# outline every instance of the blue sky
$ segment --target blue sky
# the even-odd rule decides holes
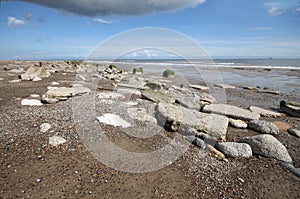
[[[0,29],[1,33],[0,42],[0,59],[67,59],[84,58],[101,42],[114,35],[134,28],[153,27],[168,28],[183,33],[197,41],[210,56],[223,58],[224,57],[236,58],[245,57],[261,57],[300,58],[300,4],[299,0],[217,0],[129,0],[125,1],[121,0],[62,0],[58,1],[36,0],[24,0],[20,1],[2,1],[0,8]],[[139,56],[152,57],[151,53],[146,50],[146,54],[140,53]]]

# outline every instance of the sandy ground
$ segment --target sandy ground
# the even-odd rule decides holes
[[[131,173],[119,171],[106,166],[91,155],[82,142],[76,131],[73,120],[71,99],[54,104],[47,104],[40,107],[31,107],[21,106],[21,99],[28,98],[30,94],[44,94],[48,85],[54,81],[62,82],[62,85],[67,86],[71,85],[75,75],[71,73],[66,74],[56,73],[50,77],[37,82],[8,83],[9,80],[17,79],[17,75],[11,76],[2,68],[8,63],[0,61],[0,78],[5,79],[0,82],[0,152],[1,156],[0,171],[0,198],[300,198],[300,179],[280,166],[279,162],[273,159],[259,156],[254,156],[248,159],[240,158],[234,159],[230,157],[228,162],[220,161],[210,154],[202,155],[204,151],[191,145],[186,153],[170,165],[159,170],[146,173]],[[166,138],[173,138],[175,134],[164,131],[164,136],[155,136],[147,139],[135,138],[123,132],[104,127],[109,134],[110,141],[129,151],[139,151],[146,152],[156,150],[166,144]],[[229,104],[245,107],[252,105],[276,109],[281,99],[300,100],[293,96],[264,94],[242,89],[227,90],[226,96]],[[283,131],[276,137],[284,144],[293,159],[295,167],[300,167],[300,139],[294,137]],[[250,130],[241,130],[229,128],[227,141],[237,140],[245,136],[259,134]],[[299,118],[285,116],[280,118],[265,118],[266,120],[287,122],[294,127],[299,128]],[[50,146],[48,142],[49,136],[60,135],[68,142],[57,147]],[[46,121],[53,126],[47,133],[39,133],[39,126]]]

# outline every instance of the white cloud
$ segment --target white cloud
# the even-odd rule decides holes
[[[7,26],[10,27],[20,27],[24,25],[25,25],[25,21],[20,19],[18,19],[14,17],[9,16],[7,19]]]
[[[300,12],[300,7],[299,7],[295,10],[298,12]]]
[[[284,13],[285,11],[285,10],[277,6],[273,6],[269,8],[267,12],[268,16],[273,16],[271,17],[275,16],[278,16]]]
[[[104,24],[111,24],[114,22],[112,21],[106,20],[99,18],[95,18],[94,21],[97,22]]]
[[[61,11],[65,11],[73,13],[80,15],[88,16],[113,15],[121,15],[125,16],[132,15],[142,15],[149,14],[155,12],[168,11],[175,10],[188,7],[194,7],[205,2],[205,0],[151,0],[71,0],[73,1],[67,0],[54,1],[44,0],[20,0],[27,2],[49,7],[57,9]]]
[[[250,30],[264,31],[271,30],[271,28],[269,27],[254,27],[249,29],[252,29]]]

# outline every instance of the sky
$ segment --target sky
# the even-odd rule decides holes
[[[58,1],[42,0],[24,0],[16,1],[9,0],[0,2],[0,59],[83,59],[89,56],[98,45],[126,31],[151,27],[163,28],[184,35],[195,42],[210,56],[214,58],[300,58],[300,0],[294,0],[157,0],[62,0]],[[127,55],[128,58],[169,58],[167,54],[153,50],[145,49],[138,52],[132,52]],[[148,37],[154,37],[151,41],[157,46],[171,39],[167,36],[156,40],[150,30],[147,34],[136,34],[136,40],[127,40],[131,42],[139,42],[139,45],[143,46]],[[120,42],[115,47],[128,44]],[[190,47],[189,53],[193,53]],[[178,44],[177,48],[181,48]]]

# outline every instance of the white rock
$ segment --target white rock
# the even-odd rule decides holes
[[[53,137],[49,137],[49,144],[53,146],[57,146],[65,143],[67,141],[65,139],[59,136],[51,136]]]
[[[281,117],[281,114],[280,113],[269,110],[264,109],[259,107],[254,106],[250,106],[249,109],[250,111],[261,115],[261,116],[268,117]]]
[[[14,80],[8,81],[11,83],[17,83],[21,82],[21,79],[16,79],[18,80]]]
[[[32,99],[24,99],[21,101],[21,105],[28,106],[42,106],[43,105],[40,100]]]
[[[237,120],[230,118],[229,121],[229,123],[232,127],[244,129],[247,128],[248,124],[247,126],[247,123],[241,120]]]
[[[40,95],[38,94],[31,94],[30,97],[35,98],[40,98]]]
[[[57,82],[56,82],[52,82],[51,85],[53,86],[57,86],[61,84]]]
[[[0,81],[3,81],[5,79],[1,78],[0,77]]]
[[[40,132],[44,133],[48,131],[51,127],[52,126],[48,123],[44,123],[40,125]]]
[[[97,117],[98,121],[102,123],[110,125],[115,126],[115,127],[120,126],[124,128],[127,128],[131,126],[131,124],[126,121],[120,117],[121,116],[115,114],[107,113],[100,117]]]
[[[31,80],[35,82],[37,81],[41,81],[42,79],[41,78],[36,76],[37,77],[35,77]]]
[[[122,104],[129,106],[134,106],[138,105],[138,102],[130,101],[129,102],[125,102]]]

